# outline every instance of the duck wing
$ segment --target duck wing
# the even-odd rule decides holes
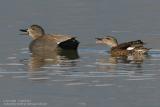
[[[135,54],[142,54],[146,53],[151,49],[147,48],[146,48],[143,46],[144,44],[145,43],[140,40],[136,40],[138,41],[134,41],[128,42],[128,47],[126,44],[126,47],[125,47],[127,51]],[[123,47],[123,46],[122,45],[122,47]]]
[[[137,41],[132,41],[120,44],[116,47],[111,48],[111,52],[116,55],[118,54],[119,55],[123,55],[121,56],[126,55],[143,55],[148,52],[149,49],[144,47],[143,44],[144,46],[144,42],[143,42],[140,40],[135,40]]]
[[[61,44],[60,43],[71,39],[75,39],[76,37],[68,35],[54,34],[48,36],[50,36],[50,39],[53,39],[57,44]]]
[[[52,34],[54,35],[50,35],[50,39],[52,39],[56,42],[58,46],[64,49],[77,49],[78,45],[79,45],[79,41],[75,39],[77,38],[76,37],[68,35]]]
[[[116,47],[119,49],[126,50],[131,50],[135,47],[143,47],[144,43],[143,41],[139,40],[134,40],[136,41],[132,41],[120,44]]]

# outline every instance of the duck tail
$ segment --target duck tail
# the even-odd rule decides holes
[[[80,42],[77,40],[76,41],[76,37],[72,37],[72,38],[62,42],[59,44],[57,45],[63,49],[74,49],[74,50],[78,48]]]

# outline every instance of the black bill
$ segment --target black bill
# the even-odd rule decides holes
[[[27,29],[20,29],[21,32],[27,32]]]

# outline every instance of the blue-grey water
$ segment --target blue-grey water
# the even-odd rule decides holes
[[[21,107],[25,106],[30,107],[159,107],[160,105],[160,41],[160,0],[87,0],[33,0],[2,0],[0,4],[0,36],[1,34],[0,44],[0,107]],[[74,57],[75,58],[66,58],[66,56],[56,55],[53,57],[42,58],[38,56],[34,56],[29,52],[28,46],[32,39],[27,36],[19,35],[19,28],[25,28],[33,24],[38,24],[44,27],[47,33],[51,33],[70,34],[78,37],[77,39],[81,42],[78,51]],[[109,47],[101,45],[96,45],[95,41],[95,37],[103,37],[106,35],[113,35],[117,38],[119,42],[123,42],[131,40],[141,39],[147,43],[146,47],[152,48],[149,52],[149,56],[143,58],[135,61],[131,60],[124,61],[124,60],[111,57],[109,53],[108,54]]]

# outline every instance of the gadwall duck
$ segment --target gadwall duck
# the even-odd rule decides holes
[[[53,34],[46,34],[44,30],[41,26],[37,25],[32,25],[27,29],[20,29],[20,31],[25,32],[25,34],[29,35],[33,40],[30,44],[29,48],[30,48],[31,51],[41,50],[40,49],[45,51],[46,50],[54,50],[58,47],[59,48],[68,50],[71,49],[76,50],[78,48],[79,42],[79,41],[75,39],[77,38],[69,35]]]
[[[98,44],[102,44],[109,45],[111,48],[110,52],[112,56],[124,56],[133,55],[140,56],[138,55],[143,55],[147,54],[147,53],[149,49],[144,47],[143,44],[144,46],[144,42],[140,40],[137,40],[123,43],[119,44],[118,43],[117,39],[115,37],[111,36],[106,36],[108,37],[100,38],[96,38],[96,43]]]

